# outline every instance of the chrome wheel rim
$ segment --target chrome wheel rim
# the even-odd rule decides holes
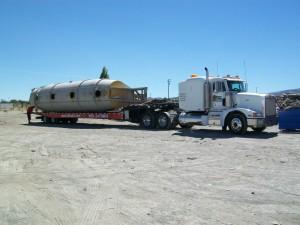
[[[145,115],[143,118],[143,123],[145,127],[149,127],[151,124],[151,117],[149,115]]]
[[[231,127],[233,131],[237,132],[241,130],[242,128],[242,122],[239,118],[235,118],[231,120]]]
[[[158,121],[159,125],[161,128],[165,128],[167,125],[168,121],[166,117],[166,116],[163,115],[159,117]]]

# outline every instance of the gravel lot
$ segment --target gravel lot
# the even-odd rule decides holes
[[[219,128],[196,127],[191,130],[148,131],[126,122],[118,122],[94,120],[81,120],[77,125],[45,125],[38,121],[31,125],[27,125],[26,115],[19,112],[0,112],[0,225],[49,225],[143,225],[170,224],[177,225],[228,224],[241,225],[267,224],[300,225],[300,133],[281,133],[275,125],[261,134],[250,132],[244,136],[237,137],[230,134],[221,132]]]

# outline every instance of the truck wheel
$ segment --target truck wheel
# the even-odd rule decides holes
[[[160,113],[157,120],[158,128],[161,129],[170,129],[171,125],[171,120],[169,116],[167,115],[169,114],[164,113]]]
[[[149,112],[145,112],[147,113],[144,113],[141,119],[140,123],[141,127],[148,129],[152,129],[155,128],[155,115],[154,117],[153,113]]]
[[[239,114],[234,114],[230,116],[228,120],[228,125],[231,132],[235,134],[245,134],[247,130],[247,123],[246,119],[243,115]]]
[[[254,132],[261,132],[265,130],[267,128],[265,127],[260,127],[258,128],[252,128]]]

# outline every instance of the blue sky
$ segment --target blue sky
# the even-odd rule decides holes
[[[247,76],[250,91],[255,91],[257,86],[260,93],[300,87],[300,1],[284,0],[218,0],[180,0],[100,0],[96,1],[40,0],[0,0],[0,99],[28,99],[31,88],[51,83],[92,78],[97,78],[103,65],[108,67],[111,78],[121,80],[132,87],[147,86],[152,97],[167,95],[167,78],[172,79],[171,88],[171,96],[177,96],[177,84],[193,73],[204,75],[204,66],[208,67],[212,73],[221,75],[238,74],[245,78],[244,61],[246,62]]]

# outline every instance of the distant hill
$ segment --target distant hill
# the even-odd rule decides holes
[[[296,88],[298,89],[291,89],[275,92],[269,94],[271,94],[277,96],[279,96],[285,94],[289,94],[300,93],[300,88]]]

